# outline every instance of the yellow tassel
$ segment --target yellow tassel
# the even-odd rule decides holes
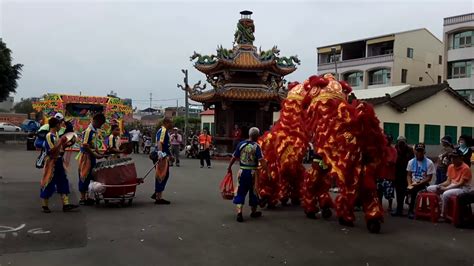
[[[242,211],[242,206],[244,205],[240,204],[238,204],[236,205],[237,213],[241,213]]]
[[[64,205],[68,205],[69,203],[69,199],[68,195],[63,194],[62,197],[63,203]]]

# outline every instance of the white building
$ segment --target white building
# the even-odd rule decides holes
[[[474,13],[461,15],[452,17],[444,18],[444,43],[445,45],[444,52],[445,64],[444,77],[449,83],[451,87],[474,103],[474,35]]]
[[[201,130],[207,129],[210,134],[210,135],[215,136],[215,112],[213,109],[209,109],[200,113],[201,121],[201,126],[200,130],[203,131]]]
[[[443,74],[443,43],[426,29],[418,29],[358,40],[324,46],[317,48],[318,58],[318,74],[337,73],[338,79],[347,81],[354,90],[407,84],[420,86],[441,83]]]
[[[0,109],[4,111],[9,112],[13,110],[14,102],[14,98],[12,97],[7,97],[5,100],[0,102]]]
[[[401,135],[405,136],[410,144],[414,144],[419,142],[423,142],[427,145],[439,147],[441,137],[445,135],[449,135],[455,140],[462,134],[474,136],[474,105],[454,90],[446,83],[442,83],[435,85],[414,87],[409,85],[365,90],[354,91],[355,96],[372,104],[384,130],[396,138]]]

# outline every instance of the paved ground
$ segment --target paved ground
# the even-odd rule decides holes
[[[77,213],[61,213],[57,196],[52,214],[44,214],[39,211],[39,181],[41,173],[32,165],[37,152],[23,151],[23,146],[0,146],[0,231],[5,231],[7,226],[16,232],[0,233],[0,265],[33,265],[37,266],[76,265],[305,265],[474,265],[474,252],[472,248],[474,231],[457,229],[448,224],[433,224],[429,222],[387,217],[380,235],[371,235],[360,218],[353,229],[339,226],[334,218],[327,221],[306,219],[299,207],[288,207],[264,212],[264,217],[258,220],[247,219],[242,225],[235,222],[232,203],[219,198],[218,186],[227,166],[222,162],[215,162],[213,169],[199,169],[197,160],[184,160],[181,168],[172,168],[172,175],[165,197],[173,202],[171,206],[155,206],[149,198],[153,188],[153,178],[146,179],[145,184],[138,186],[138,196],[130,207],[81,207]],[[150,168],[150,161],[143,155],[134,156],[140,177]],[[74,163],[69,177],[74,191],[77,187],[76,164]],[[73,195],[72,201],[77,201],[77,196]]]

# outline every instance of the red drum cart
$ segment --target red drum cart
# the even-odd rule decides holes
[[[96,202],[99,203],[103,199],[105,204],[109,203],[111,201],[117,201],[124,205],[127,201],[129,205],[131,205],[135,196],[136,188],[139,183],[134,162],[130,157],[125,158],[111,159],[98,162],[93,170],[95,181],[101,183],[102,189],[98,192],[94,191]]]

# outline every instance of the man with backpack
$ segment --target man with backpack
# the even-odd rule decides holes
[[[227,171],[231,173],[232,171],[232,166],[235,161],[240,161],[240,168],[238,180],[239,180],[239,184],[238,189],[233,201],[237,208],[237,222],[243,222],[242,208],[244,204],[247,193],[249,193],[249,204],[251,207],[251,218],[257,218],[263,215],[261,212],[256,210],[259,200],[255,190],[254,183],[255,185],[258,165],[261,163],[263,167],[266,167],[266,163],[263,157],[260,145],[257,142],[260,132],[258,128],[252,127],[249,131],[249,139],[241,142],[237,146],[229,165]]]

